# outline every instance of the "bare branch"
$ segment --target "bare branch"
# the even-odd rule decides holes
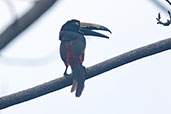
[[[158,13],[158,17],[155,19],[158,21],[157,24],[160,24],[164,26],[169,26],[171,23],[171,14],[169,10],[168,12],[169,16],[169,20],[168,18],[166,22],[163,22],[159,19],[161,19],[161,17],[160,13]]]
[[[171,38],[169,38],[146,46],[133,50],[118,56],[112,58],[100,63],[90,67],[86,69],[87,71],[87,79],[91,78],[99,74],[106,72],[115,68],[123,65],[134,61],[148,56],[152,55],[171,49]],[[33,99],[49,93],[63,88],[68,86],[71,85],[72,81],[72,77],[71,75],[68,77],[62,77],[45,83],[29,89],[25,90],[9,95],[5,96],[0,98],[0,109],[3,109],[14,105],[17,104]]]
[[[59,0],[40,0],[36,2],[35,3],[35,4],[32,9],[31,9],[23,16],[19,19],[17,20],[8,27],[5,31],[0,34],[0,50],[1,50],[9,43],[17,36],[26,29],[34,22],[44,13],[57,1]]]
[[[168,2],[171,6],[171,2],[168,0],[165,1]]]
[[[163,4],[162,4],[161,0],[150,0],[153,4],[165,12],[168,11],[169,8],[167,7]]]

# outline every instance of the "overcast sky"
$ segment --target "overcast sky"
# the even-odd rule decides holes
[[[171,37],[171,26],[167,27],[155,24],[157,23],[156,18],[159,11],[163,19],[169,18],[162,11],[148,0],[81,0],[62,0],[58,2],[35,23],[24,32],[17,37],[8,47],[1,51],[0,64],[0,96],[7,95],[11,93],[26,89],[51,80],[61,77],[65,69],[65,67],[59,55],[59,46],[60,42],[58,38],[58,34],[61,27],[67,20],[73,19],[77,19],[81,21],[95,23],[103,25],[109,28],[113,34],[102,32],[108,35],[111,39],[101,39],[97,37],[87,37],[87,45],[84,64],[87,67],[98,63],[110,58],[139,47],[161,40]],[[36,99],[10,107],[1,111],[1,114],[45,114],[58,113],[67,114],[71,113],[78,114],[128,114],[170,114],[171,100],[171,72],[170,68],[171,64],[170,60],[171,56],[170,50],[156,55],[151,56],[117,68],[86,81],[84,92],[80,98],[75,98],[75,95],[70,93],[71,86]],[[28,0],[11,0],[14,6],[14,9],[9,9],[5,1],[6,0],[0,0],[0,31],[2,32],[10,22],[11,24],[15,18],[23,15],[33,4],[30,2],[25,2]],[[163,2],[164,6],[169,4]]]

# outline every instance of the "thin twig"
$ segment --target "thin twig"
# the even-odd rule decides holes
[[[145,57],[159,53],[167,50],[171,49],[171,38],[169,38],[164,40],[136,49],[123,54],[112,58],[100,63],[90,67],[86,69],[87,71],[87,76],[86,78],[88,79],[100,74],[118,67],[123,65],[134,61]],[[14,105],[17,104],[33,99],[49,93],[63,88],[68,86],[71,85],[72,81],[72,77],[71,75],[68,77],[62,77],[45,83],[32,88],[21,91],[10,95],[5,96],[0,98],[0,109],[3,109]]]
[[[158,17],[155,19],[158,21],[157,24],[160,24],[164,26],[169,26],[171,23],[171,12],[169,10],[168,12],[169,16],[169,20],[168,18],[166,22],[163,22],[159,19],[161,19],[161,17],[160,13],[158,13]]]

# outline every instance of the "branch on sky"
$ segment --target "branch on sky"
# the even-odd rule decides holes
[[[168,11],[168,6],[167,8],[164,4],[163,5],[161,0],[150,0],[151,2],[161,10],[165,11],[164,12]]]
[[[158,17],[155,19],[158,21],[157,24],[160,24],[164,26],[169,26],[171,23],[171,12],[169,10],[168,12],[169,16],[169,20],[168,18],[166,22],[163,22],[159,19],[161,19],[161,17],[160,13],[158,13]]]
[[[167,50],[171,49],[171,38],[169,38],[164,40],[142,47],[136,49],[120,55],[112,58],[100,63],[90,67],[86,69],[87,73],[87,75],[86,79],[88,79],[103,73],[118,67],[126,64],[137,60],[142,58],[156,54]],[[62,77],[45,83],[28,89],[18,92],[5,96],[1,97],[0,100],[0,109],[2,109],[18,104],[32,99],[37,98],[44,95],[54,91],[59,90],[72,84],[72,75],[71,73],[69,77]]]
[[[171,6],[171,2],[168,0],[165,1],[168,2]]]
[[[20,18],[18,19],[14,22],[8,27],[7,28],[7,29],[0,34],[0,50],[1,50],[6,46],[16,37],[26,29],[34,22],[44,13],[57,1],[59,0],[40,0],[36,2],[35,2],[34,6],[26,13]]]

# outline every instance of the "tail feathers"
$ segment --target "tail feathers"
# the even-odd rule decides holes
[[[79,65],[72,67],[73,78],[73,82],[71,90],[71,92],[74,92],[76,89],[76,94],[75,95],[76,97],[80,97],[82,93],[84,88],[84,84],[86,77],[86,72],[85,67],[82,66],[82,65]]]
[[[71,87],[71,92],[74,92],[76,90],[77,86],[77,81],[75,80],[73,80],[72,89]]]
[[[79,86],[77,86],[76,92],[75,96],[76,94],[76,97],[80,97],[84,89],[84,82],[78,83]],[[84,79],[84,81],[85,81],[85,80]]]
[[[77,80],[73,80],[72,89],[71,87],[71,92],[74,92],[76,89],[76,97],[80,97],[84,88],[84,82],[77,82]],[[78,85],[80,86],[77,86]]]

